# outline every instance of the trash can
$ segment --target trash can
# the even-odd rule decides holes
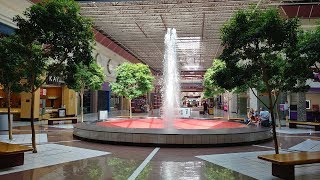
[[[100,121],[104,121],[108,119],[108,111],[106,110],[100,110],[98,114],[98,120]]]
[[[208,108],[208,113],[209,115],[213,115],[214,113],[214,108]]]
[[[9,130],[8,123],[8,114],[0,114],[0,131],[7,131]],[[12,122],[13,118],[13,114],[9,115],[11,116],[11,124],[13,124]]]
[[[58,117],[66,117],[66,109],[64,108],[59,108],[58,111]]]

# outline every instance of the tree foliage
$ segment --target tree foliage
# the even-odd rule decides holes
[[[207,98],[212,97],[215,95],[217,95],[225,92],[225,89],[221,88],[217,83],[215,80],[215,76],[218,71],[224,69],[225,67],[225,63],[222,61],[218,59],[214,59],[213,62],[212,67],[208,68],[204,76],[204,96]]]
[[[101,88],[101,86],[105,79],[105,75],[103,71],[103,68],[98,64],[94,62],[93,62],[88,66],[87,66],[82,63],[76,65],[71,67],[70,68],[66,74],[67,74],[65,79],[66,85],[67,83],[68,88],[75,90],[76,92],[80,92],[82,89],[86,88],[94,90],[97,90]]]
[[[129,99],[129,106],[130,118],[132,117],[131,106],[131,101],[132,99],[140,96],[145,94],[153,89],[153,81],[154,79],[148,66],[140,63],[135,64],[129,63],[124,63],[122,64],[116,68],[116,82],[111,83],[111,88],[114,93],[120,96],[124,96]]]
[[[4,88],[5,89],[10,86],[12,92],[16,92],[18,93],[23,91],[23,87],[20,81],[24,78],[24,74],[23,70],[25,66],[25,54],[21,53],[22,52],[26,52],[26,48],[19,42],[21,42],[18,36],[10,36],[0,39],[0,65],[1,63],[0,70],[0,83]]]
[[[269,9],[265,10],[255,9],[239,10],[222,29],[222,41],[225,48],[220,58],[226,64],[224,69],[219,70],[216,74],[215,79],[218,85],[228,90],[238,87],[242,87],[246,86],[250,88],[256,88],[268,93],[269,103],[267,106],[271,114],[273,127],[273,134],[276,152],[278,154],[278,147],[275,129],[275,122],[273,109],[277,100],[273,101],[272,94],[272,90],[283,91],[299,91],[307,89],[309,87],[297,82],[304,82],[310,75],[307,69],[307,65],[302,63],[304,59],[300,58],[297,50],[298,36],[298,28],[299,24],[297,19],[282,19],[276,9]]]
[[[307,59],[308,61],[307,67],[308,66],[313,66],[316,73],[320,73],[320,50],[319,52],[320,46],[320,23],[319,21],[319,26],[314,30],[307,31],[300,34],[299,52],[302,56],[302,57]]]
[[[85,88],[95,90],[97,90],[101,88],[101,86],[105,79],[105,75],[103,71],[103,68],[98,64],[94,62],[93,62],[88,66],[84,65],[83,63],[70,67],[66,74],[67,74],[65,77],[65,81],[67,85],[70,89],[74,89],[75,91],[79,92],[81,99],[81,122],[83,122],[83,97]]]
[[[53,72],[57,72],[62,69],[61,65],[70,66],[82,62],[83,64],[88,65],[94,60],[91,53],[93,49],[94,41],[92,27],[92,21],[79,15],[80,8],[78,4],[71,0],[47,0],[42,3],[36,4],[27,9],[24,13],[25,18],[17,15],[14,20],[17,24],[18,28],[16,32],[26,44],[36,43],[42,45],[44,51],[46,56],[51,60],[46,62],[47,66],[46,71],[50,73]]]
[[[122,64],[116,68],[116,82],[111,83],[111,87],[113,92],[121,96],[124,96],[128,98],[128,99],[132,99],[140,96],[145,94],[153,89],[153,81],[154,79],[148,66],[140,63],[135,64],[129,63],[124,63]]]
[[[47,0],[34,5],[29,8],[23,13],[24,17],[17,16],[13,19],[17,24],[18,28],[16,33],[21,39],[23,44],[29,49],[26,60],[25,69],[26,77],[27,81],[26,86],[29,87],[28,92],[32,92],[31,103],[31,120],[32,138],[33,152],[37,152],[35,141],[34,116],[34,92],[39,89],[41,85],[45,83],[49,76],[64,74],[66,69],[80,63],[88,65],[93,61],[92,52],[94,42],[94,38],[92,28],[92,24],[90,20],[79,15],[80,6],[72,0]]]
[[[12,134],[11,113],[11,93],[19,93],[23,91],[23,87],[21,81],[24,77],[24,73],[23,73],[22,69],[24,69],[24,55],[25,54],[21,53],[26,51],[25,47],[21,44],[21,40],[16,36],[11,36],[0,39],[0,65],[1,63],[0,70],[0,83],[3,89],[7,96],[8,119],[9,139],[11,140],[13,139]]]
[[[305,61],[299,57],[296,46],[298,42],[298,23],[297,19],[282,19],[279,15],[277,9],[269,9],[265,11],[249,9],[245,11],[239,11],[222,29],[222,37],[223,43],[226,47],[220,58],[226,61],[226,69],[218,73],[218,83],[222,84],[228,89],[245,84],[258,89],[267,91],[266,84],[271,90],[276,89],[283,91],[299,91],[306,87],[297,86],[297,80],[301,78],[307,79],[310,75],[306,70],[308,66],[300,63]],[[298,74],[292,72],[299,70]]]

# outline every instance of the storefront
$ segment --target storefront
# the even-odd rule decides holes
[[[17,120],[20,119],[21,105],[21,98],[20,94],[12,93],[11,96],[11,114],[13,114],[13,118]],[[7,105],[7,96],[3,89],[1,87],[0,89],[0,114],[4,114],[8,112]]]
[[[53,117],[57,117],[59,109],[65,109],[64,116],[77,116],[76,104],[77,106],[77,99],[76,92],[70,89],[57,77],[49,77],[49,79],[45,85],[44,85],[35,92],[34,107],[34,117],[39,120],[46,119]],[[11,112],[14,116],[14,120],[29,120],[31,117],[31,93],[23,92],[19,94],[12,93],[11,98]],[[7,97],[5,92],[0,88],[0,113],[7,113]]]
[[[315,88],[317,87],[313,88],[310,88],[308,92],[305,94],[306,98],[306,117],[307,121],[311,121],[320,120],[319,105],[320,107],[320,88]],[[290,96],[290,110],[289,108],[290,114],[289,119],[293,120],[297,120],[297,107],[298,103],[297,98],[298,100],[297,95],[296,93],[292,93]]]

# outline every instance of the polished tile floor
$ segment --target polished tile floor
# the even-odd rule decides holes
[[[229,147],[191,148],[140,147],[134,146],[126,146],[102,144],[91,142],[82,141],[74,138],[72,134],[72,126],[69,124],[57,124],[49,127],[45,122],[38,122],[36,126],[36,133],[41,136],[46,137],[46,141],[40,141],[38,146],[39,152],[36,154],[26,153],[25,158],[25,165],[8,169],[0,170],[0,180],[34,180],[38,179],[51,180],[68,179],[66,180],[93,179],[114,179],[118,180],[127,179],[146,179],[155,180],[159,179],[172,180],[225,179],[243,180],[252,179],[277,179],[271,175],[271,164],[257,159],[257,155],[264,154],[273,153],[273,142],[271,141],[258,144]],[[320,134],[316,132],[311,128],[300,126],[296,129],[291,129],[284,127],[278,130],[278,136],[281,152],[300,151],[319,151]],[[305,166],[296,166],[296,179],[320,179],[320,164],[314,164]],[[14,134],[17,138],[19,136],[30,137],[31,132],[28,123],[22,122],[14,122]],[[95,120],[95,115],[87,115],[87,121]],[[114,112],[114,116],[120,114]],[[25,144],[30,143],[25,140]],[[2,135],[6,132],[0,132]]]

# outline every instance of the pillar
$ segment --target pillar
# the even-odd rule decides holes
[[[62,105],[64,105],[66,108],[66,115],[69,116],[76,116],[77,114],[77,95],[75,91],[68,88],[66,87],[68,86],[63,86],[62,89],[62,96],[63,94]]]
[[[21,112],[20,117],[21,119],[30,120],[31,118],[31,98],[32,94],[31,93],[23,92],[21,94]],[[34,109],[34,117],[35,119],[39,119],[40,107],[40,87],[36,92],[35,90],[34,103],[33,105]]]
[[[297,95],[297,120],[300,121],[306,121],[306,93],[304,92],[298,92]]]
[[[97,113],[98,111],[98,94],[97,90],[91,90],[91,112],[93,113]]]
[[[259,109],[258,106],[258,99],[254,94],[258,95],[258,93],[256,89],[252,89],[252,90],[250,89],[249,90],[249,103],[248,108]],[[251,91],[253,90],[254,92],[254,93]]]

